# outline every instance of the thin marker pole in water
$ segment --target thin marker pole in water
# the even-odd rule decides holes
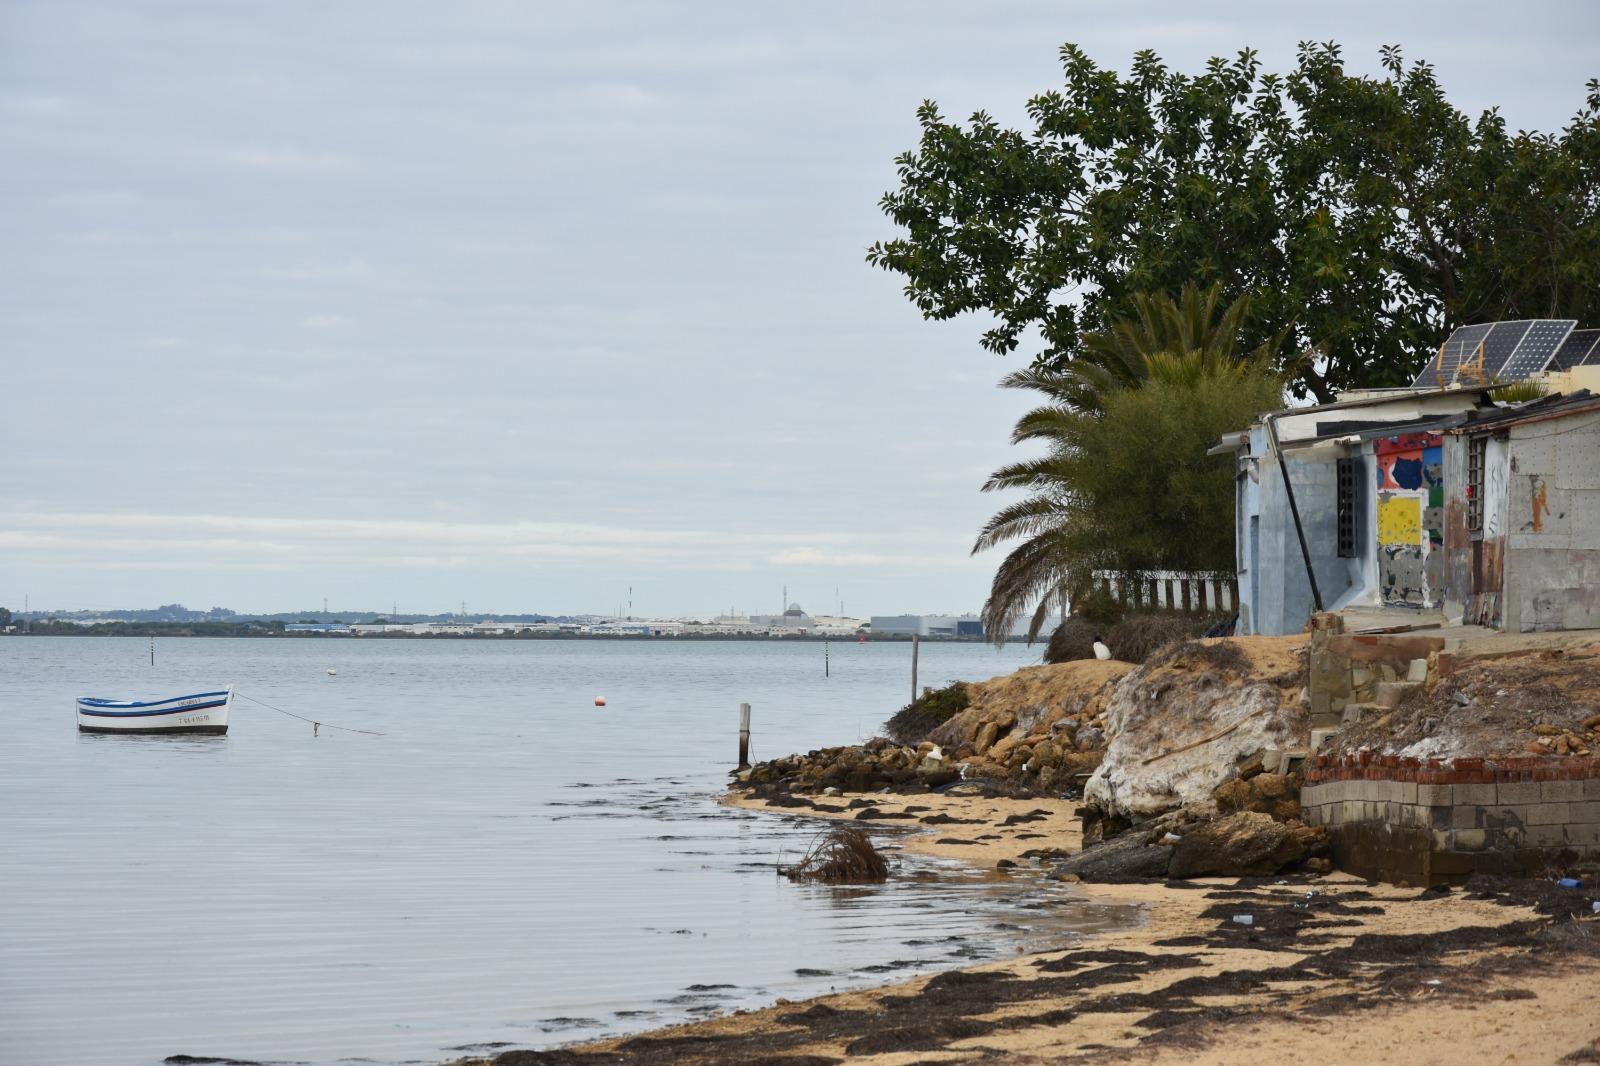
[[[155,656],[154,637],[152,633],[150,640],[150,645],[149,649],[150,659],[150,664],[154,667],[155,661]]]
[[[739,755],[738,768],[742,770],[749,768],[749,750],[751,711],[751,705],[747,703],[740,703]]]
[[[918,662],[920,638],[920,634],[913,634],[912,651],[911,696],[912,703],[916,701],[918,690]]]
[[[830,676],[829,647],[829,642],[825,641],[824,646],[825,679]]]

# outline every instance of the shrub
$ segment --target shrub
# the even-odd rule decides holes
[[[1124,615],[1122,620],[1108,627],[1098,625],[1075,614],[1062,623],[1052,636],[1045,654],[1045,662],[1056,663],[1093,658],[1092,642],[1096,633],[1100,634],[1116,659],[1133,663],[1143,663],[1157,650],[1167,645],[1196,638],[1217,619],[1213,616],[1192,616],[1167,612]]]
[[[898,744],[913,745],[920,742],[934,729],[967,708],[970,702],[966,685],[960,681],[948,686],[928,691],[892,716],[885,725],[885,733]]]

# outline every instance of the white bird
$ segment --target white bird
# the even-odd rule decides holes
[[[1100,636],[1096,634],[1093,641],[1093,650],[1096,659],[1103,661],[1111,660],[1113,657],[1109,648],[1103,641]]]
[[[332,668],[328,668],[326,672],[330,676],[337,676],[337,670]]]

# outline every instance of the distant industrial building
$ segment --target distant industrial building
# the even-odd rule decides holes
[[[968,614],[959,616],[935,615],[924,616],[919,615],[873,616],[870,621],[871,631],[874,635],[909,636],[913,635],[928,637],[981,639],[984,635],[982,623],[977,616]]]

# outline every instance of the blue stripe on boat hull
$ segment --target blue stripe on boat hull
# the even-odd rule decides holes
[[[154,717],[170,715],[179,715],[227,705],[227,699],[209,703],[159,710],[113,711],[92,709],[80,703],[78,709],[80,715],[111,718]]]
[[[124,701],[90,697],[80,697],[77,701],[80,707],[85,706],[128,710],[144,708],[154,709],[185,700],[219,698],[226,698],[230,693],[226,690],[222,690],[182,695],[161,700],[139,701]]]

